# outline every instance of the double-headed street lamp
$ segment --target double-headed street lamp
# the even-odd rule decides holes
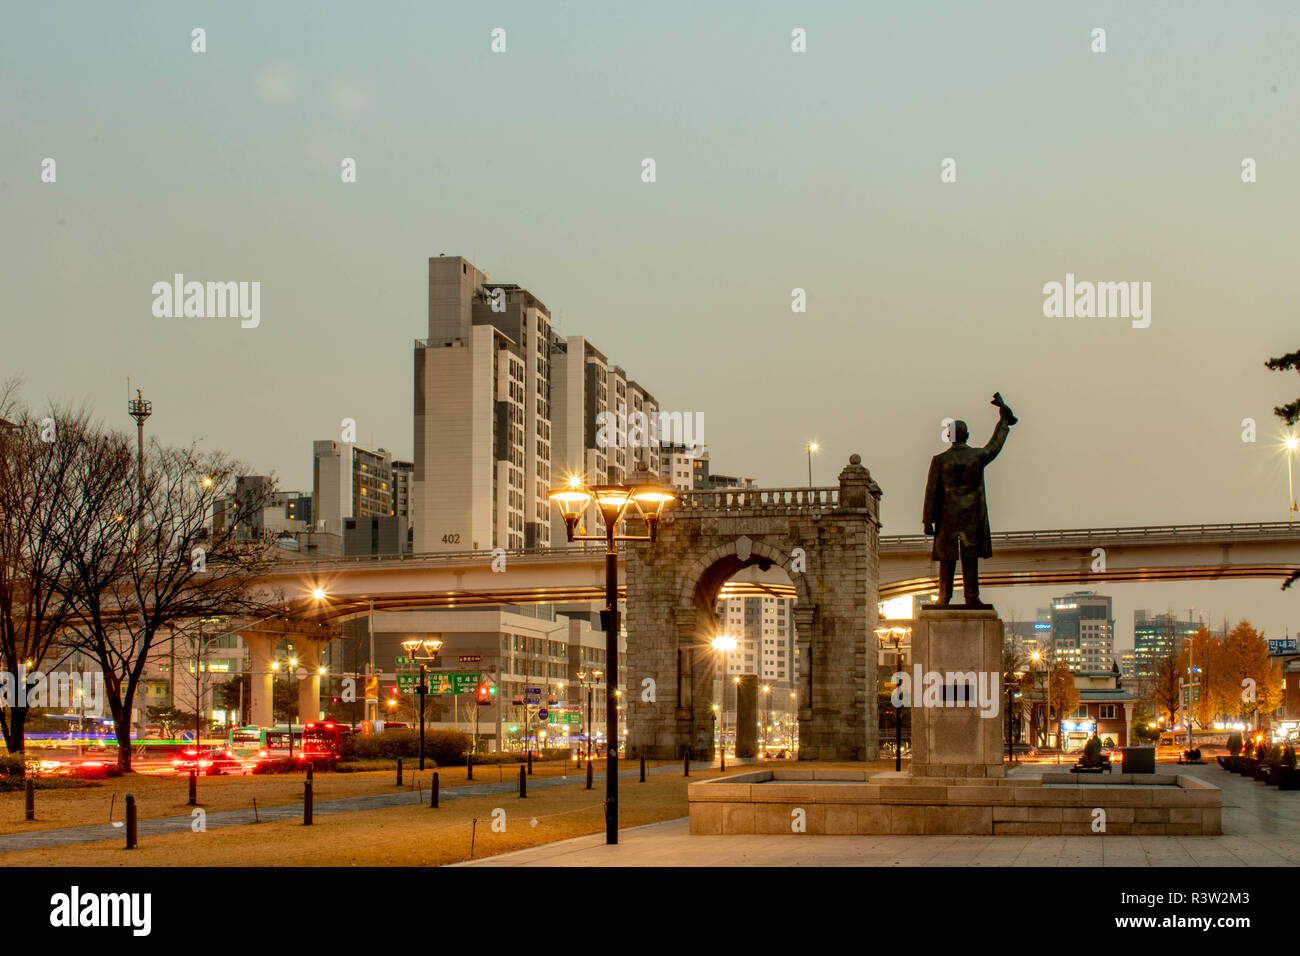
[[[438,652],[443,645],[443,641],[436,639],[423,640],[417,639],[407,639],[400,644],[411,658],[420,661],[419,682],[418,688],[420,721],[419,734],[419,771],[425,770],[425,700],[428,692],[427,679],[427,662],[437,661]]]
[[[899,625],[878,627],[874,630],[880,640],[888,639],[893,643],[895,658],[895,673],[903,672],[903,657],[901,648],[903,640],[911,633],[911,628]],[[902,695],[895,686],[891,695],[895,703],[894,709],[895,723],[895,772],[901,772],[902,728],[901,724],[902,706]]]
[[[604,540],[606,544],[606,587],[607,609],[606,652],[607,760],[606,783],[606,843],[611,846],[618,843],[617,788],[618,761],[618,710],[615,692],[619,681],[618,642],[619,635],[617,541],[655,540],[659,521],[664,507],[676,497],[673,492],[653,484],[585,486],[579,477],[573,476],[564,487],[550,491],[549,497],[558,507],[565,523],[568,541],[589,540]],[[648,526],[648,535],[617,535],[617,527],[624,517],[630,504],[634,506]],[[579,534],[578,522],[594,499],[605,527],[605,535]]]

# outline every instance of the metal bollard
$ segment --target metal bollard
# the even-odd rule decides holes
[[[689,778],[689,770],[690,760],[689,751],[684,751],[684,776]]]
[[[396,786],[403,786],[403,762],[401,757],[397,757],[396,778]]]
[[[473,779],[473,753],[467,755],[467,780],[472,781]]]
[[[439,786],[440,788],[439,774],[435,771],[432,775],[431,786],[431,800],[430,807],[435,809],[439,807]]]
[[[519,798],[526,798],[527,794],[526,772],[524,767],[521,765],[519,775]]]
[[[137,823],[137,809],[134,794],[128,793],[125,798],[126,808],[126,849],[136,849],[138,844]]]
[[[309,759],[306,764],[306,779],[310,781],[314,781],[314,763]]]
[[[593,786],[593,765],[591,761],[588,761],[586,767],[586,789],[591,790]]]
[[[25,821],[35,821],[34,790],[34,781],[30,776],[25,780]]]
[[[646,763],[644,754],[642,754],[640,758],[640,777],[639,782],[643,783],[646,782]]]
[[[311,826],[313,822],[313,785],[311,779],[304,782],[304,811],[303,826]]]
[[[532,761],[532,754],[530,749],[527,755],[527,773],[531,776],[533,772]]]
[[[188,805],[193,806],[197,806],[197,770],[190,769],[189,778],[189,792]]]

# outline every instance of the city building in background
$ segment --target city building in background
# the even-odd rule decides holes
[[[411,483],[411,506],[421,519],[415,523],[414,548],[419,553],[550,546],[552,509],[547,494],[551,479],[550,345],[552,337],[549,309],[531,293],[515,285],[489,284],[487,275],[459,256],[429,259],[428,338],[416,341],[414,356],[414,468]]]
[[[1051,609],[1051,638],[1056,658],[1074,672],[1109,673],[1115,664],[1114,629],[1111,598],[1092,591],[1078,591],[1053,599]]]
[[[429,727],[476,733],[480,751],[550,748],[585,750],[587,729],[591,728],[593,751],[604,747],[606,703],[605,633],[594,628],[584,609],[575,605],[570,613],[562,613],[553,605],[374,613],[374,660],[380,681],[381,716],[391,723],[418,722],[418,697],[414,691],[420,661],[402,646],[404,641],[441,640],[436,660],[424,662],[432,674],[459,674],[476,686],[484,680],[496,690],[487,706],[478,703],[473,693],[432,693],[426,698],[425,711]],[[369,655],[368,617],[360,617],[344,623],[345,636],[328,644],[322,659],[333,681],[326,704],[333,716],[346,721],[360,721],[363,715],[362,702],[341,699],[341,679],[362,674]],[[617,696],[627,698],[620,674]],[[626,634],[620,634],[620,653],[626,648]]]
[[[1191,637],[1203,625],[1203,621],[1180,620],[1172,613],[1156,613],[1146,610],[1134,610],[1134,664],[1135,676],[1140,680],[1152,680],[1157,676],[1160,662],[1170,655],[1181,651],[1185,639]]]
[[[212,520],[215,534],[224,534],[229,517],[239,510],[248,512],[247,501],[263,501],[263,507],[252,511],[243,525],[233,529],[238,540],[263,540],[295,533],[309,528],[313,509],[311,496],[298,491],[280,491],[269,493],[272,480],[268,475],[237,476],[235,493],[216,500],[213,505]],[[241,510],[236,506],[241,502],[246,504]]]

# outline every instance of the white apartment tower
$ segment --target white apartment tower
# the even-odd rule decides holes
[[[413,536],[416,553],[550,546],[551,535],[550,499],[551,424],[549,402],[550,314],[543,302],[519,286],[489,283],[487,276],[462,257],[430,258],[428,339],[416,341],[414,357],[414,471],[411,484],[411,510],[420,516]]]

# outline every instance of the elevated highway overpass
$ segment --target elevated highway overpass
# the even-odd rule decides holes
[[[373,609],[383,611],[497,605],[604,601],[604,555],[601,546],[587,548],[464,552],[419,555],[282,560],[258,581],[261,589],[301,609],[301,616],[320,621],[339,621]],[[1271,578],[1281,580],[1300,570],[1300,529],[1285,522],[1264,522],[1002,532],[993,535],[993,557],[981,562],[981,587]],[[930,558],[930,538],[923,535],[880,536],[879,599],[929,593],[937,588],[937,568]],[[793,597],[796,592],[783,568],[745,568],[724,587],[723,596],[766,594]],[[325,593],[319,603],[310,596],[316,588]],[[620,576],[626,566],[620,555]]]

